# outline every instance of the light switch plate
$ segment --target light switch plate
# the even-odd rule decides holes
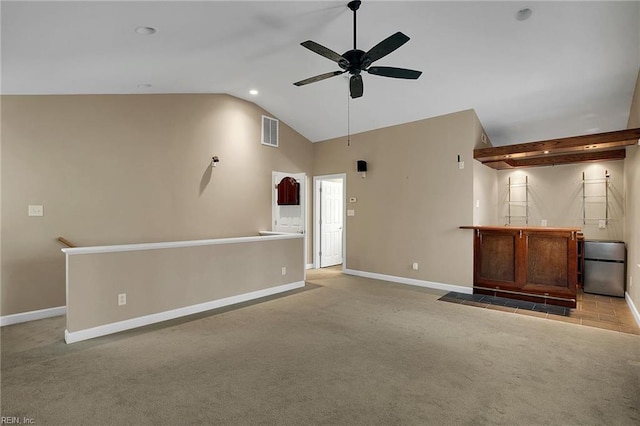
[[[28,216],[43,216],[43,206],[41,205],[29,205],[28,208]]]
[[[357,202],[357,198],[355,197],[350,197],[349,200],[350,203],[355,203]]]

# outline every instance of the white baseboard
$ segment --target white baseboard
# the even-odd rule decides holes
[[[304,287],[304,281],[299,281],[291,283],[252,292],[230,297],[172,310],[130,319],[118,322],[95,327],[88,329],[71,332],[65,329],[65,340],[68,344],[144,326],[181,317],[198,313],[235,304],[252,300]]]
[[[394,276],[368,272],[349,269],[344,269],[343,273],[356,276],[369,278],[386,281],[394,282],[409,285],[434,289],[447,291],[451,291],[468,294],[472,294],[474,290],[470,287],[467,287],[455,285],[439,283],[403,277]]]
[[[0,317],[0,326],[5,326],[15,324],[47,318],[52,317],[64,315],[66,314],[66,306],[62,306],[58,307],[50,308],[40,310],[21,313],[4,316]]]
[[[308,263],[310,264],[306,264],[305,268],[306,270],[313,269],[314,269],[314,264],[312,263]]]
[[[633,315],[635,320],[639,327],[640,327],[640,313],[633,302],[628,292],[625,292],[625,299]]]

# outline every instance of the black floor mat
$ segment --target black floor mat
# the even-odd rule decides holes
[[[570,315],[571,309],[560,306],[537,303],[487,295],[475,294],[469,294],[454,292],[449,292],[438,300],[455,303],[463,304],[466,302],[474,302],[480,304],[488,304],[533,311],[543,312],[554,315],[566,316]],[[476,305],[472,303],[466,303],[470,305]]]

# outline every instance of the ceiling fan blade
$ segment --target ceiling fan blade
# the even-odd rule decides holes
[[[335,72],[331,72],[322,74],[312,77],[293,83],[294,85],[299,86],[300,86],[312,83],[326,79],[335,76],[342,74],[347,71],[333,71]]]
[[[301,45],[312,51],[333,61],[338,63],[342,63],[348,65],[348,61],[344,57],[328,48],[310,40],[304,42],[302,42]]]
[[[397,32],[390,36],[376,45],[367,52],[365,54],[363,58],[363,62],[367,59],[369,64],[389,54],[397,49],[411,39],[401,32]]]
[[[381,67],[371,67],[366,70],[368,73],[376,75],[395,78],[406,79],[418,79],[423,72],[419,71],[401,68],[389,67],[379,66]]]
[[[362,76],[359,74],[355,74],[357,75],[352,75],[350,79],[350,96],[354,99],[362,96],[364,88],[363,87],[363,83]]]

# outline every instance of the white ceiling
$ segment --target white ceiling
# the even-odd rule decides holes
[[[640,2],[578,2],[501,1],[497,2],[364,1],[358,13],[358,48],[366,50],[398,30],[412,38],[407,44],[374,64],[423,70],[419,81],[401,80],[364,74],[365,95],[348,102],[348,80],[345,75],[297,88],[291,83],[315,75],[339,69],[335,63],[300,46],[300,42],[310,39],[340,53],[352,48],[352,14],[344,2],[317,1],[231,1],[159,1],[1,2],[2,94],[227,93],[256,103],[314,142],[353,133],[474,108],[495,146],[614,130],[625,129],[640,61]],[[534,13],[528,21],[515,20],[516,11],[528,6]],[[156,27],[157,33],[151,36],[138,35],[134,30],[140,26]],[[257,97],[247,93],[252,87],[261,91]]]

